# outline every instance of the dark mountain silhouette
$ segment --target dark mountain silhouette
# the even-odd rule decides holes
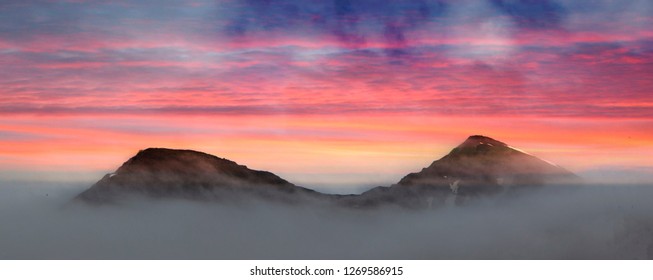
[[[417,173],[410,173],[399,181],[398,185],[428,185],[439,184],[441,180],[451,184],[459,180],[459,192],[466,192],[470,189],[461,186],[466,185],[491,185],[502,186],[531,185],[535,186],[540,185],[564,182],[577,178],[572,173],[556,165],[540,159],[487,136],[472,136],[441,159],[433,162],[430,166]]]
[[[440,205],[453,198],[458,203],[477,196],[510,192],[549,185],[560,185],[575,184],[581,181],[579,177],[563,168],[511,147],[504,143],[485,136],[475,135],[470,137],[444,157],[435,161],[429,166],[416,173],[411,173],[402,178],[398,183],[390,187],[380,187],[374,188],[362,194],[358,202],[362,205],[374,205],[382,203],[393,203],[408,207],[431,207]]]
[[[296,186],[270,172],[253,170],[229,160],[204,153],[190,150],[181,150],[158,148],[150,148],[140,151],[133,157],[126,162],[113,173],[106,175],[89,189],[80,194],[77,199],[94,203],[112,202],[129,195],[139,195],[157,198],[184,198],[204,200],[220,200],[227,197],[231,200],[240,196],[255,196],[274,200],[278,199],[288,202],[292,202],[323,195],[312,190]]]
[[[360,208],[389,205],[413,208],[429,208],[438,206],[452,200],[459,203],[470,198],[553,184],[560,184],[578,181],[578,177],[567,170],[511,147],[502,142],[483,136],[471,136],[447,155],[418,172],[409,174],[390,187],[377,187],[358,195],[326,195],[295,185],[270,172],[253,170],[228,160],[197,151],[154,148],[143,150],[123,164],[115,173],[108,174],[90,188],[79,195],[77,199],[93,203],[112,202],[129,195],[138,195],[157,198],[179,198],[203,200],[218,200],[235,201],[246,198],[262,198],[267,200],[289,202],[326,202],[344,206]]]

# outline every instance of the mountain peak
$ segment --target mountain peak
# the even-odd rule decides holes
[[[227,162],[231,163],[235,163],[235,162],[206,153],[193,150],[185,149],[175,149],[165,148],[151,147],[139,151],[131,160],[157,159],[175,157],[193,156],[196,157],[209,158],[213,160],[218,160]]]
[[[479,145],[485,145],[494,146],[507,147],[508,145],[502,142],[486,136],[480,135],[472,135],[467,138],[462,144],[458,146],[459,148],[470,147],[475,147]]]
[[[155,197],[181,197],[205,199],[218,199],[230,193],[253,193],[260,196],[272,196],[273,192],[292,193],[314,193],[312,191],[296,186],[270,172],[253,170],[232,161],[205,153],[192,150],[182,150],[162,148],[148,148],[140,151],[126,162],[113,173],[108,174],[90,188],[77,197],[88,202],[108,202],[123,194],[137,194]]]
[[[418,186],[443,189],[450,189],[457,194],[469,193],[496,192],[502,191],[508,188],[524,186],[535,186],[573,182],[578,178],[569,171],[492,138],[480,135],[472,135],[448,154],[430,165],[419,172],[408,174],[397,183],[403,186]]]
[[[442,159],[449,159],[461,157],[465,157],[486,156],[490,155],[493,157],[501,157],[523,152],[510,146],[505,143],[483,135],[471,135],[463,142],[452,150]]]

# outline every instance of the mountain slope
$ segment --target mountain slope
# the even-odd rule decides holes
[[[524,186],[528,185],[535,186],[547,184],[560,183],[577,178],[572,173],[556,165],[540,159],[515,148],[511,147],[504,143],[485,136],[474,135],[470,137],[444,157],[435,161],[428,167],[419,172],[409,174],[399,181],[398,185],[430,185],[443,183],[452,184],[459,180],[458,185],[465,184],[495,185],[508,187],[513,186]],[[462,187],[457,191],[463,191]]]
[[[317,192],[294,185],[270,172],[253,170],[229,160],[204,153],[190,150],[179,150],[159,148],[150,148],[141,151],[118,168],[115,173],[106,175],[89,189],[80,194],[77,198],[84,201],[96,203],[109,202],[128,195],[139,195],[151,197],[162,197],[219,200],[228,196],[231,200],[236,195],[244,195],[283,200],[297,200],[299,195],[314,196],[320,196]]]
[[[402,178],[398,183],[390,187],[377,187],[362,194],[360,200],[362,205],[373,205],[380,202],[387,203],[394,203],[409,207],[431,207],[442,204],[448,199],[453,198],[459,202],[474,196],[495,194],[510,191],[519,190],[547,185],[571,184],[579,182],[579,177],[561,167],[538,158],[494,139],[485,136],[475,135],[470,137],[442,158],[435,161],[429,166],[416,173],[411,173]]]

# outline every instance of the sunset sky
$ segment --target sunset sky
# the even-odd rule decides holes
[[[556,1],[478,0],[460,1],[282,0],[178,1],[160,0],[130,1],[40,1],[3,1],[0,5],[0,179],[91,180],[113,170],[139,150],[149,147],[187,148],[204,151],[258,169],[269,170],[297,184],[335,188],[339,185],[360,186],[394,183],[407,173],[422,169],[473,134],[485,134],[579,173],[609,169],[645,175],[653,172],[653,1],[564,0]]]

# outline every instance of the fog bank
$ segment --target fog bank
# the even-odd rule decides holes
[[[653,186],[590,186],[572,189],[548,189],[510,197],[502,196],[474,201],[465,205],[419,211],[385,208],[363,210],[276,204],[255,200],[235,205],[174,200],[132,200],[116,206],[92,206],[70,203],[70,199],[88,186],[55,185],[44,183],[6,183],[0,183],[0,259],[7,259],[644,259],[653,257]]]

